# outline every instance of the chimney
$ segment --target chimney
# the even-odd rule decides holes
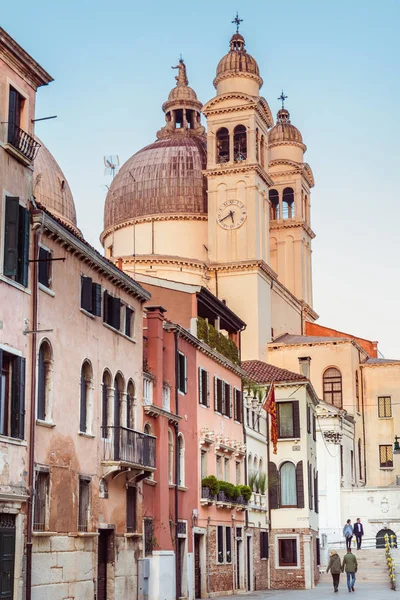
[[[299,362],[299,367],[300,373],[306,377],[308,379],[310,379],[310,367],[311,357],[300,357],[298,358]]]

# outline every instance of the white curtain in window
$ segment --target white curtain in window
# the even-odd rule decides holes
[[[293,437],[294,433],[293,428],[293,408],[291,402],[283,402],[279,404],[279,433],[281,437]]]
[[[282,465],[280,472],[281,496],[281,506],[297,506],[296,480],[295,467],[293,463],[287,462]]]

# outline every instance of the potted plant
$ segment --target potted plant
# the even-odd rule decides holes
[[[213,474],[202,479],[202,498],[214,498],[218,495],[219,489],[219,483],[217,479]]]
[[[265,495],[266,490],[267,478],[266,472],[260,472],[258,476],[258,484],[260,492],[263,495]]]
[[[240,491],[238,499],[238,502],[240,498],[242,499],[243,503],[248,503],[251,497],[252,493],[252,491],[250,487],[246,485],[240,485],[242,486],[238,486],[238,487]]]

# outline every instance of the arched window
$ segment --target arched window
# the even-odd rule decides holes
[[[276,220],[280,218],[279,192],[275,189],[270,189],[269,192],[270,209],[271,213],[270,216],[271,220]]]
[[[230,147],[229,132],[227,128],[223,127],[218,130],[216,134],[216,163],[224,163],[229,162],[230,158]]]
[[[262,167],[265,167],[265,142],[264,135],[261,135],[260,144],[260,162]]]
[[[283,507],[297,507],[296,473],[295,465],[290,462],[286,462],[282,464],[279,472],[280,480],[281,501],[280,506]]]
[[[234,130],[234,161],[239,162],[243,161],[247,159],[247,138],[246,127],[243,125],[237,125]]]
[[[282,213],[283,219],[292,218],[295,216],[294,197],[294,192],[292,188],[288,187],[283,190],[282,205]]]
[[[151,435],[151,425],[148,423],[146,423],[144,427],[144,433],[147,435]]]
[[[169,428],[168,433],[168,479],[170,484],[174,483],[173,482],[174,458],[174,447],[173,436],[171,431]]]
[[[178,472],[179,476],[178,486],[185,486],[185,444],[183,435],[180,432],[178,435],[178,448],[179,468]]]
[[[82,366],[80,382],[80,433],[90,433],[90,426],[92,407],[93,376],[92,368],[89,361],[85,360]]]
[[[44,421],[51,421],[51,411],[52,381],[51,377],[52,367],[52,350],[48,341],[43,341],[40,346],[38,358],[38,386],[37,409],[37,419]]]
[[[134,429],[135,425],[135,388],[134,384],[132,380],[129,380],[127,388],[127,403],[126,424],[127,428]]]
[[[108,427],[110,425],[109,410],[109,397],[111,385],[111,375],[109,371],[105,370],[103,374],[102,383],[102,418],[101,422],[102,430],[102,437],[107,438],[109,434]]]
[[[114,427],[116,428],[121,426],[121,410],[122,408],[125,385],[123,376],[118,372],[114,380]]]
[[[359,471],[359,478],[362,479],[363,479],[362,459],[362,445],[360,437],[358,440],[358,453]]]
[[[338,408],[342,408],[343,404],[342,399],[342,379],[341,372],[337,368],[331,367],[326,370],[323,375],[323,397],[324,401],[329,403],[333,405]]]

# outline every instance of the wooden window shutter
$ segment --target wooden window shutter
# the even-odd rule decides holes
[[[19,197],[6,197],[5,218],[4,257],[4,275],[11,277],[17,275],[18,265],[18,243],[19,221]]]
[[[298,401],[294,401],[292,402],[293,414],[293,437],[296,438],[300,438],[300,422],[299,407],[299,403]]]
[[[315,511],[318,515],[319,511],[319,504],[318,485],[318,471],[317,471],[314,478],[314,497],[315,507]]]
[[[81,371],[80,392],[80,432],[86,432],[87,428],[87,387],[85,377],[84,369],[83,366]]]
[[[227,401],[225,391],[226,386],[225,382],[221,381],[220,385],[221,389],[221,408],[220,410],[221,414],[226,415],[226,403]]]
[[[107,323],[109,322],[109,295],[107,291],[108,290],[104,290],[103,297],[103,321]]]
[[[96,316],[101,316],[101,305],[102,301],[101,286],[99,283],[93,283],[92,286],[92,313]]]
[[[231,385],[229,385],[229,417],[232,418],[233,414],[233,389]]]
[[[19,208],[20,213],[19,218],[19,246],[18,257],[20,264],[20,281],[23,286],[27,287],[28,283],[29,254],[29,242],[30,226],[29,211],[21,206]]]
[[[81,308],[88,312],[92,313],[92,279],[89,277],[81,276]]]
[[[313,414],[313,419],[312,417],[313,425],[313,440],[316,441],[316,417],[314,412]]]
[[[13,362],[12,371],[12,390],[11,413],[11,437],[22,439],[24,439],[25,409],[25,375],[26,363],[25,358],[19,357],[15,357]]]
[[[310,433],[311,433],[311,410],[310,405],[307,405],[307,432]]]
[[[111,325],[116,329],[119,330],[120,328],[121,312],[121,302],[119,298],[112,297],[112,321]]]
[[[278,473],[276,464],[271,461],[268,464],[268,482],[269,486],[268,490],[269,498],[269,505],[271,509],[275,509],[279,508],[279,501],[278,503],[279,496]]]
[[[237,395],[238,391],[235,387],[234,390],[234,420],[239,421],[238,404]]]
[[[38,386],[37,409],[37,418],[40,420],[45,420],[46,416],[45,396],[46,376],[46,371],[45,366],[43,346],[39,349],[38,372]]]
[[[200,366],[198,369],[198,375],[199,393],[199,403],[202,404],[203,404],[203,393],[202,376],[203,370]]]
[[[206,377],[207,395],[207,407],[211,406],[210,405],[210,377],[209,372],[206,372]]]
[[[296,466],[296,479],[297,501],[297,508],[304,508],[304,488],[303,465],[303,461],[299,461]]]
[[[214,410],[217,411],[218,411],[218,379],[215,375],[214,377]]]

